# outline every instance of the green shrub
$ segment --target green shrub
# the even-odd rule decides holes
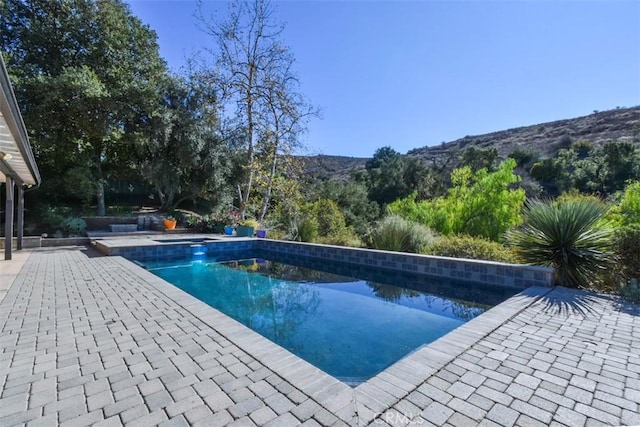
[[[66,225],[66,219],[70,213],[71,210],[67,208],[54,207],[47,205],[45,205],[37,210],[36,216],[38,220],[37,230],[49,233],[54,233],[65,229]]]
[[[537,152],[528,148],[518,147],[511,152],[508,157],[513,158],[516,162],[517,166],[524,167],[530,164],[536,160],[538,156]]]
[[[627,186],[618,205],[612,210],[612,217],[617,224],[625,226],[636,225],[640,226],[640,182],[634,182]]]
[[[306,204],[302,209],[302,218],[296,221],[296,229],[294,235],[295,240],[306,242],[318,242],[338,245],[346,242],[350,246],[354,245],[359,246],[360,241],[350,228],[346,227],[344,216],[335,202],[328,199],[321,199],[314,202]]]
[[[424,253],[431,255],[458,258],[484,260],[508,263],[518,263],[521,261],[517,255],[508,248],[499,243],[487,240],[483,238],[462,235],[460,236],[443,236],[437,239],[435,243],[428,247]]]
[[[515,159],[506,159],[495,172],[489,172],[486,168],[474,172],[469,166],[456,169],[451,173],[452,187],[448,189],[446,196],[429,200],[415,201],[415,194],[406,199],[397,200],[388,206],[393,213],[410,220],[418,222],[444,235],[454,235],[461,234],[485,237],[498,242],[506,230],[521,223],[521,210],[526,198],[524,190],[514,188],[513,184],[520,182],[521,178],[513,172],[516,164]]]
[[[71,236],[79,236],[84,235],[86,228],[86,222],[84,219],[77,217],[68,217],[65,221],[64,225],[64,229],[67,234]]]
[[[242,226],[255,228],[253,229],[256,230],[258,229],[260,224],[259,223],[257,220],[253,219],[246,219],[240,222],[241,227]]]
[[[363,243],[362,241],[353,230],[352,228],[346,227],[341,231],[328,236],[322,237],[317,238],[317,242],[325,244],[350,247],[362,247]]]
[[[225,222],[215,219],[209,219],[205,225],[205,232],[207,232],[221,234],[224,232]]]
[[[392,251],[418,253],[422,251],[435,240],[435,235],[430,229],[420,224],[409,221],[397,215],[391,215],[381,219],[370,236],[370,243],[373,248],[378,249]]]
[[[291,237],[287,230],[284,229],[280,227],[275,227],[277,228],[271,228],[269,229],[268,238],[272,240],[287,240]]]
[[[198,215],[189,215],[186,220],[186,227],[189,228],[195,228],[200,223],[201,219],[202,218]]]
[[[186,226],[194,232],[199,233],[216,233],[220,234],[224,232],[224,227],[226,224],[215,217],[209,215],[199,216],[195,215],[191,215],[186,218]]]
[[[298,223],[296,240],[304,242],[313,242],[317,239],[318,235],[318,223],[316,219],[312,217],[304,218],[299,224]]]
[[[313,203],[313,211],[318,223],[318,230],[320,235],[325,237],[341,233],[346,228],[344,216],[335,202],[328,199],[321,199]]]
[[[614,257],[611,249],[613,230],[604,219],[608,211],[608,206],[596,199],[569,197],[556,203],[550,202],[533,201],[526,206],[524,214],[525,220],[523,226],[509,231],[506,236],[506,241],[515,249],[517,254],[526,262],[537,265],[555,268],[557,282],[562,285],[572,287],[590,287],[598,282],[600,277],[612,266]]]
[[[626,281],[630,279],[640,279],[640,225],[635,226],[625,227],[617,230],[614,246],[614,249],[619,268],[623,278]]]

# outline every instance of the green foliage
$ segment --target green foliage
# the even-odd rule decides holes
[[[66,233],[70,236],[80,236],[84,235],[86,228],[86,222],[84,219],[77,217],[67,217],[64,222],[64,229]]]
[[[610,217],[611,221],[617,226],[614,243],[614,250],[617,262],[616,269],[612,272],[611,277],[618,284],[622,283],[621,291],[623,296],[636,302],[640,301],[640,292],[638,292],[637,282],[640,277],[640,182],[636,182],[627,186],[618,205],[613,208]]]
[[[571,145],[571,149],[575,152],[578,160],[583,160],[591,156],[595,149],[595,145],[589,141],[577,141]]]
[[[214,216],[208,215],[199,216],[195,215],[189,215],[186,219],[186,227],[192,231],[196,233],[216,233],[221,234],[224,230],[225,222]]]
[[[257,220],[253,219],[246,219],[240,222],[241,227],[242,226],[255,228],[254,229],[254,230],[258,229],[260,225]]]
[[[630,142],[611,142],[604,145],[600,151],[604,172],[602,178],[604,190],[609,194],[619,190],[623,189],[628,181],[640,178],[640,151],[637,145]]]
[[[81,236],[85,234],[87,221],[75,215],[71,208],[58,206],[54,207],[47,204],[41,204],[34,208],[31,216],[37,219],[37,224],[29,224],[30,233],[39,234],[45,233],[51,236],[56,236],[60,237],[67,236]]]
[[[619,270],[624,280],[635,279],[640,279],[640,224],[628,226],[618,229],[616,232],[614,247]]]
[[[596,148],[592,143],[584,141],[577,141],[566,148],[558,151],[555,157],[542,160],[534,164],[530,171],[531,176],[542,184],[547,193],[553,196],[575,189],[584,192],[597,192],[603,195],[609,195],[622,190],[629,181],[640,179],[640,150],[636,144],[624,141],[615,141],[606,143],[600,148]]]
[[[343,182],[341,181],[331,180],[318,184],[318,195],[322,198],[329,199],[335,202],[344,216],[346,227],[352,227],[357,234],[362,236],[366,234],[370,228],[372,223],[376,221],[379,217],[380,210],[378,204],[368,199],[367,188],[365,184],[361,182],[351,181]]]
[[[520,177],[514,174],[515,160],[507,158],[494,173],[483,169],[473,173],[469,166],[453,170],[451,177],[453,187],[449,189],[446,196],[430,200],[416,202],[414,197],[397,201],[389,205],[390,211],[412,221],[419,222],[440,233],[447,235],[464,234],[483,237],[493,240],[500,240],[505,231],[521,222],[520,212],[525,200],[524,190],[511,188],[511,185],[520,181]]]
[[[77,0],[6,0],[0,3],[0,50],[5,56],[25,122],[29,124],[30,138],[45,185],[40,192],[50,200],[78,198],[77,185],[66,185],[66,179],[85,181],[85,190],[79,194],[81,201],[86,203],[87,191],[93,191],[100,215],[105,215],[104,182],[112,176],[134,174],[134,147],[157,105],[156,83],[165,71],[165,63],[160,59],[155,33],[131,14],[127,5],[118,0],[93,1]],[[69,176],[68,170],[84,168]]]
[[[564,204],[571,203],[590,203],[598,205],[606,205],[602,198],[596,196],[598,195],[581,193],[580,191],[573,189],[572,191],[566,192],[562,194],[552,201],[553,204],[557,206]]]
[[[334,201],[327,199],[321,199],[314,202],[305,204],[301,210],[301,217],[295,223],[295,232],[293,237],[297,240],[307,242],[313,242],[354,246],[361,246],[360,240],[354,233],[352,228],[346,227],[344,216]]]
[[[604,221],[608,208],[603,202],[586,199],[569,199],[555,203],[536,201],[528,203],[525,210],[525,220],[523,226],[509,231],[507,235],[507,241],[524,261],[536,265],[551,267],[555,269],[557,282],[562,285],[572,287],[587,287],[597,281],[598,276],[612,266],[613,256],[611,245],[614,230]]]
[[[186,199],[201,199],[215,201],[217,205],[227,205],[232,199],[230,187],[227,183],[231,168],[228,148],[218,133],[217,107],[214,94],[211,89],[203,80],[193,76],[186,77],[168,76],[163,80],[159,89],[162,95],[162,101],[156,113],[150,120],[146,142],[138,146],[138,159],[141,171],[146,181],[153,186],[159,197],[161,211],[173,209]]]
[[[461,235],[459,236],[443,236],[437,239],[434,244],[430,245],[423,253],[431,255],[457,258],[485,260],[508,263],[519,263],[521,259],[512,251],[499,243],[476,237]]]
[[[370,243],[373,248],[383,250],[416,253],[420,253],[435,240],[435,235],[430,229],[418,223],[410,221],[396,215],[390,215],[380,220],[370,236]]]
[[[341,246],[354,247],[362,247],[363,243],[361,239],[357,236],[351,228],[347,227],[342,230],[331,235],[326,236],[317,238],[316,240],[318,243]]]
[[[387,209],[389,213],[397,215],[411,221],[423,224],[431,224],[431,227],[441,232],[443,227],[433,227],[435,215],[433,211],[435,206],[440,199],[435,199],[429,202],[423,201],[417,201],[417,193],[414,193],[403,199],[399,199],[388,205]]]
[[[622,226],[640,226],[640,182],[634,182],[627,186],[618,205],[612,210],[612,215],[616,223]]]
[[[316,241],[319,235],[319,228],[317,220],[315,217],[307,217],[301,221],[298,225],[297,230],[297,240],[304,242],[312,242]]]
[[[428,175],[426,166],[416,157],[403,156],[388,146],[380,148],[376,151],[372,159],[367,162],[365,166],[367,173],[367,178],[369,193],[369,199],[377,203],[382,206],[397,199],[406,197],[415,191],[419,191],[423,183],[424,177]]]
[[[88,206],[95,197],[94,179],[91,173],[90,168],[82,166],[76,166],[68,169],[62,178],[66,187],[65,191],[67,191],[80,201],[83,206]],[[60,182],[56,180],[55,183]]]
[[[538,152],[529,149],[518,147],[511,152],[508,157],[509,157],[515,160],[518,167],[524,167],[531,164],[533,162],[538,158]]]
[[[318,223],[319,232],[321,236],[328,236],[336,234],[342,231],[346,226],[344,216],[335,202],[327,199],[321,199],[313,203],[312,212]]]
[[[201,216],[197,215],[189,215],[186,220],[186,227],[189,228],[195,228],[200,221],[201,220]]]
[[[566,165],[563,159],[551,158],[544,159],[533,164],[529,172],[532,178],[538,181],[549,194],[558,194],[569,189],[571,187],[571,183],[569,179],[569,173]]]
[[[480,148],[473,146],[463,149],[461,156],[461,166],[468,166],[474,172],[484,168],[490,171],[494,170],[498,155],[498,152],[496,148]]]
[[[36,229],[37,233],[48,233],[52,234],[58,230],[64,230],[66,225],[65,222],[67,217],[71,216],[71,209],[58,207],[54,207],[44,204],[35,208],[35,217],[37,218],[38,222]]]

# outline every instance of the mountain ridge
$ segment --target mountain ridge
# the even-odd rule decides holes
[[[558,150],[575,141],[589,141],[597,145],[601,145],[608,141],[634,141],[640,138],[640,106],[599,111],[583,116],[501,130],[479,135],[470,135],[437,145],[419,147],[408,151],[406,155],[420,158],[429,163],[437,164],[446,161],[467,147],[484,148],[497,148],[499,159],[504,159],[516,149],[530,150],[537,153],[540,158],[552,157]],[[320,179],[347,179],[351,171],[363,169],[368,158],[326,155],[304,156],[306,173]]]

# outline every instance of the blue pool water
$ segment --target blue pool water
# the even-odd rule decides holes
[[[150,271],[243,324],[337,378],[352,384],[367,380],[422,345],[433,341],[513,294],[514,292],[492,289],[480,289],[462,285],[454,291],[455,297],[444,296],[442,290],[452,284],[433,283],[425,284],[415,277],[404,277],[398,272],[381,272],[375,277],[354,278],[335,273],[354,270],[347,265],[336,264],[331,270],[323,261],[324,272],[283,263],[250,258],[242,260],[219,262],[213,260],[145,263]],[[414,288],[410,289],[382,283],[390,281]],[[427,288],[427,292],[414,289]]]

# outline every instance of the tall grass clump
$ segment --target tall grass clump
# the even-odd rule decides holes
[[[598,199],[586,198],[569,198],[555,202],[532,201],[527,204],[524,210],[524,224],[520,227],[510,230],[506,235],[506,241],[525,262],[535,265],[551,267],[555,269],[557,283],[569,287],[589,287],[597,282],[613,263],[614,257],[612,250],[614,230],[604,218],[608,211],[608,207]]]
[[[420,253],[427,247],[433,243],[435,239],[435,233],[428,228],[420,224],[405,219],[396,215],[390,215],[380,220],[370,235],[370,243],[373,248],[384,250],[401,252]]]

